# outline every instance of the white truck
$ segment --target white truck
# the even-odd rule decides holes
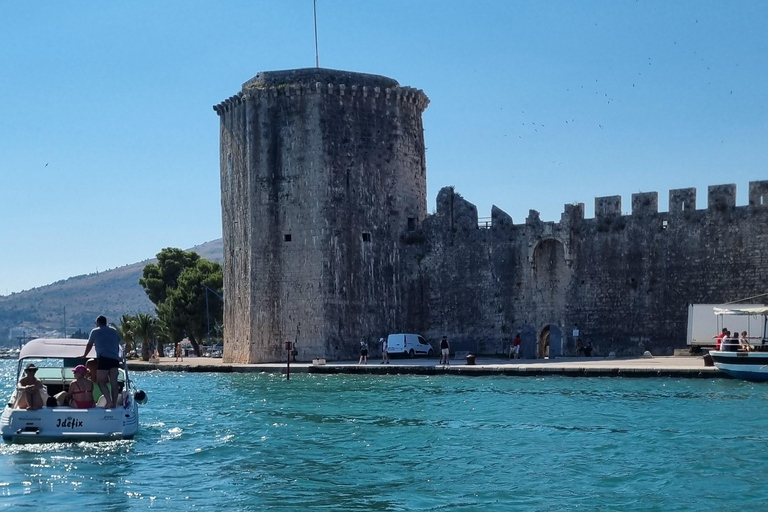
[[[714,308],[747,308],[754,307],[758,308],[764,306],[763,304],[690,304],[688,310],[687,345],[692,346],[714,347],[716,343],[716,338],[722,329],[726,328],[732,332],[738,332],[747,331],[749,338],[762,338],[764,334],[764,325],[762,316],[758,317],[747,315],[729,315],[715,316]]]

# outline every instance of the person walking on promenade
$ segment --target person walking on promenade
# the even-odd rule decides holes
[[[510,350],[509,359],[520,359],[521,339],[520,333],[517,333],[512,343]]]
[[[180,360],[183,362],[183,355],[182,351],[181,342],[177,342],[175,349],[176,363]]]
[[[439,365],[440,364],[450,365],[449,359],[450,355],[450,345],[448,341],[447,336],[443,336],[440,345],[441,353]]]
[[[360,356],[358,364],[367,364],[368,356],[368,348],[367,344],[363,338],[360,343]]]
[[[382,349],[382,359],[381,364],[389,364],[390,362],[388,356],[388,340],[384,338],[380,338],[380,341]]]
[[[97,383],[107,403],[106,408],[115,408],[118,394],[118,371],[120,363],[120,336],[114,328],[107,325],[107,318],[101,314],[96,320],[96,326],[91,332],[82,358],[87,358],[88,354],[92,347],[96,349],[97,361]],[[110,388],[106,387],[109,382]]]

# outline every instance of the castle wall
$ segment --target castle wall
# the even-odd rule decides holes
[[[596,218],[584,220],[583,205],[568,205],[559,223],[541,222],[534,210],[524,224],[494,223],[490,229],[471,228],[460,220],[477,211],[449,187],[439,191],[437,213],[424,221],[424,243],[419,266],[429,289],[429,315],[417,327],[430,340],[448,334],[460,349],[489,353],[505,353],[515,332],[524,333],[524,356],[537,356],[536,338],[551,325],[564,335],[563,347],[550,347],[565,354],[575,354],[575,344],[571,332],[578,327],[582,339],[590,339],[600,354],[637,355],[648,349],[657,354],[671,354],[674,348],[685,346],[688,303],[720,303],[763,294],[768,286],[768,266],[763,247],[768,237],[768,205],[760,204],[759,196],[768,189],[768,182],[750,182],[751,205],[735,207],[735,184],[709,187],[707,209],[695,210],[695,188],[669,192],[672,212],[658,212],[657,193],[633,194],[633,215],[621,215],[620,196],[595,199]],[[496,209],[496,216],[506,221],[509,217]],[[445,209],[444,204],[453,204],[453,210]]]
[[[284,341],[295,341],[300,359],[350,357],[357,353],[361,336],[372,344],[404,315],[399,244],[403,235],[417,230],[426,215],[426,169],[421,114],[429,101],[421,91],[399,86],[396,81],[384,77],[328,70],[311,69],[263,73],[244,84],[240,94],[215,107],[222,120],[222,195],[225,255],[225,360],[243,362],[275,361],[285,357]]]
[[[697,207],[697,190],[692,188],[669,191],[669,212],[659,212],[657,192],[632,194],[630,215],[623,215],[621,195],[595,198],[595,218],[585,219],[583,204],[566,205],[559,222],[543,222],[534,209],[520,225],[494,205],[490,223],[479,227],[477,208],[449,187],[438,192],[436,213],[426,215],[426,166],[421,114],[429,102],[424,94],[385,77],[320,69],[265,72],[244,84],[240,93],[214,107],[221,120],[221,182],[224,243],[225,361],[248,363],[285,360],[284,342],[295,341],[300,360],[356,357],[361,337],[376,347],[378,337],[395,332],[417,332],[436,344],[443,334],[450,337],[454,351],[505,354],[515,333],[522,333],[524,357],[575,355],[574,329],[593,344],[597,354],[637,355],[646,350],[665,355],[684,345],[688,303],[721,303],[764,294],[768,285],[768,181],[749,183],[749,205],[736,207],[736,185],[716,185],[707,189],[707,204]]]

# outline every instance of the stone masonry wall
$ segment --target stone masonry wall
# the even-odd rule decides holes
[[[541,222],[534,210],[524,224],[514,225],[508,215],[495,208],[490,229],[477,228],[476,209],[448,187],[438,194],[437,213],[424,220],[423,243],[408,248],[413,277],[423,276],[426,302],[422,309],[428,313],[412,317],[412,328],[434,341],[447,334],[456,349],[484,353],[505,353],[515,332],[522,332],[524,356],[536,357],[541,331],[556,330],[562,335],[562,345],[550,347],[550,355],[575,355],[572,331],[579,328],[581,339],[592,341],[598,354],[637,355],[648,349],[657,354],[671,354],[674,348],[685,346],[688,303],[724,303],[766,293],[768,285],[768,257],[764,248],[768,235],[768,182],[752,182],[749,206],[735,207],[735,184],[709,187],[707,209],[697,210],[695,188],[670,191],[671,212],[658,212],[657,193],[633,194],[631,215],[622,215],[620,196],[595,199],[596,218],[585,220],[583,205],[567,205],[560,222]]]
[[[669,212],[659,212],[657,192],[633,194],[630,215],[622,215],[621,196],[595,198],[595,218],[585,219],[583,204],[566,205],[559,222],[543,222],[534,209],[521,224],[493,206],[490,226],[479,227],[477,208],[449,187],[438,192],[436,214],[426,215],[426,171],[422,114],[429,101],[422,91],[405,87],[386,77],[321,69],[263,72],[244,84],[240,93],[213,107],[220,117],[225,311],[225,361],[246,363],[286,360],[285,341],[295,342],[300,360],[356,358],[361,337],[375,349],[378,337],[397,332],[422,333],[436,347],[441,335],[449,336],[454,351],[504,355],[516,331],[522,334],[524,357],[575,355],[574,330],[594,345],[596,354],[636,355],[648,350],[665,355],[684,345],[688,303],[722,303],[765,294],[768,287],[768,181],[749,183],[749,205],[736,207],[736,185],[709,186],[705,208],[698,209],[696,188],[669,191]]]
[[[421,91],[399,86],[395,80],[383,77],[330,70],[308,69],[262,73],[244,84],[241,93],[214,107],[221,118],[222,189],[225,259],[225,360],[247,363],[285,359],[284,341],[295,342],[300,359],[352,357],[358,352],[361,337],[372,344],[403,316],[399,243],[408,232],[417,230],[426,215],[426,171],[421,114],[429,101]]]

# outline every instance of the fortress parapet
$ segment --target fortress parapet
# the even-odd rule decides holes
[[[615,196],[595,197],[595,218],[619,216],[622,214],[621,205],[622,199],[620,195]]]
[[[755,207],[768,207],[768,181],[754,181],[749,183],[749,205]]]
[[[640,216],[658,214],[658,192],[648,192],[646,193],[636,193],[632,194],[632,215]]]
[[[688,213],[696,210],[696,200],[697,192],[696,188],[685,188],[681,189],[669,190],[669,213],[672,214]]]
[[[708,210],[722,211],[736,207],[736,184],[725,184],[723,185],[714,185],[708,187]]]
[[[243,84],[241,92],[212,107],[219,116],[247,100],[259,101],[264,100],[276,101],[280,98],[299,100],[303,97],[314,95],[324,95],[338,98],[340,102],[357,100],[367,102],[373,106],[379,103],[402,104],[410,104],[422,112],[428,107],[429,99],[422,90],[399,85],[397,81],[383,76],[324,69],[308,68],[304,69],[263,72]]]

